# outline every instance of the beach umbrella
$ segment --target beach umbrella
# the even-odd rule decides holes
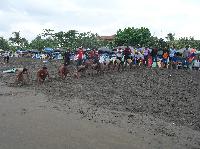
[[[98,51],[105,52],[112,52],[112,50],[106,47],[102,47],[98,49]]]
[[[62,48],[57,48],[53,51],[56,52],[65,52],[66,50]]]
[[[51,48],[44,48],[44,50],[42,51],[49,53],[47,52],[51,52],[55,51]]]

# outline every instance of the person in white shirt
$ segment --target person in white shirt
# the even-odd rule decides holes
[[[9,63],[9,53],[7,52],[5,53],[4,54],[4,63]]]

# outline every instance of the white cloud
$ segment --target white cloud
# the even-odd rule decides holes
[[[197,0],[170,0],[166,1],[156,0],[102,0],[100,1],[88,0],[22,0],[18,1],[14,0],[2,0],[0,8],[0,19],[4,21],[0,21],[0,35],[9,37],[13,31],[21,31],[22,35],[29,39],[33,39],[37,34],[41,33],[43,29],[50,28],[59,31],[63,30],[64,31],[71,29],[75,29],[79,31],[89,31],[96,32],[101,35],[107,35],[114,34],[118,29],[130,26],[139,27],[143,26],[149,28],[152,33],[160,37],[165,37],[167,33],[171,32],[175,33],[177,37],[184,36],[193,36],[196,38],[200,39],[200,32],[198,28],[200,25],[198,9],[200,6],[200,2]]]

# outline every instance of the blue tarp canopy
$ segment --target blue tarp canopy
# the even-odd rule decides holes
[[[35,49],[34,50],[30,50],[31,53],[39,53],[40,51]]]
[[[42,51],[47,52],[51,52],[55,51],[51,48],[44,48],[44,50]]]
[[[19,49],[15,52],[20,53],[28,53],[28,51],[26,50]]]

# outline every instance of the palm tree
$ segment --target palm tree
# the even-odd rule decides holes
[[[20,30],[19,32],[15,32],[11,33],[15,36],[14,37],[10,37],[9,40],[14,44],[18,47],[16,48],[21,48],[27,46],[28,45],[28,41],[24,38],[20,37]]]
[[[14,39],[13,37],[9,38],[10,41],[18,46],[20,46],[21,41],[20,32],[21,31],[17,32],[13,32],[12,34],[14,34]]]
[[[175,34],[169,33],[168,32],[166,39],[171,42],[175,40]]]

